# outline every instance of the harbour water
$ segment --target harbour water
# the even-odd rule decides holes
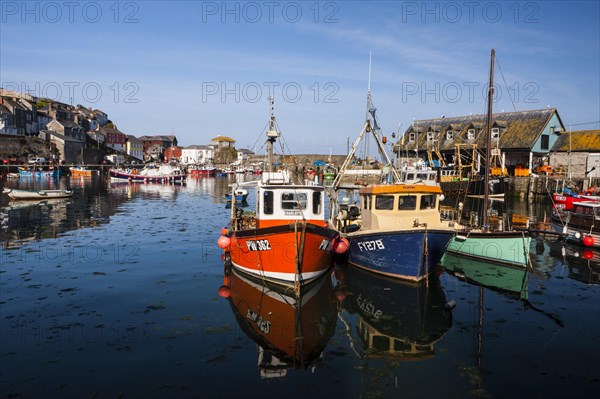
[[[441,270],[426,288],[378,278],[342,265],[328,276],[302,306],[268,307],[267,298],[276,297],[234,275],[225,276],[221,253],[216,243],[229,217],[225,195],[229,191],[227,178],[189,179],[186,186],[112,184],[97,178],[55,181],[54,187],[70,186],[76,191],[72,199],[29,203],[9,203],[6,196],[1,197],[0,264],[0,396],[8,398],[176,398],[284,397],[405,398],[505,397],[518,398],[585,397],[600,389],[600,253],[564,245],[553,236],[535,236],[531,247],[533,271],[520,279],[519,289],[492,286],[462,270],[455,275]],[[551,214],[549,203],[506,202],[505,216],[541,227]],[[11,186],[46,188],[49,182],[17,180],[4,183]],[[224,281],[232,287],[229,300],[218,295]],[[283,347],[301,354],[286,360]]]

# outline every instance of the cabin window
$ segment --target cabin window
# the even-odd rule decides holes
[[[468,129],[467,136],[467,140],[474,140],[475,138],[475,129]]]
[[[435,207],[435,196],[433,195],[423,195],[421,198],[420,208],[421,210],[428,209],[434,209]]]
[[[492,139],[498,139],[500,134],[500,129],[498,128],[492,128],[491,131],[491,135]]]
[[[321,193],[319,192],[313,192],[312,201],[312,210],[313,214],[317,214],[317,215],[321,213]]]
[[[263,206],[264,206],[263,210],[264,214],[269,215],[273,214],[273,192],[271,191],[265,191],[263,195],[264,197]]]
[[[375,209],[380,210],[393,210],[394,196],[390,195],[377,195],[375,198]]]
[[[400,210],[415,210],[416,206],[416,196],[409,195],[411,196],[401,196],[399,197],[398,208]]]
[[[281,198],[281,205],[282,209],[286,210],[293,209],[306,209],[307,205],[307,194],[305,193],[283,192]]]

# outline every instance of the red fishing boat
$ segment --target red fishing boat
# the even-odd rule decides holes
[[[224,258],[226,263],[230,263],[238,270],[281,285],[291,286],[298,290],[301,284],[308,283],[322,275],[330,268],[333,256],[332,247],[338,233],[331,229],[325,219],[325,192],[323,186],[293,184],[287,170],[273,171],[273,144],[280,135],[276,128],[271,99],[271,114],[269,128],[267,132],[268,172],[263,172],[261,180],[252,183],[257,184],[255,201],[256,207],[254,212],[248,213],[234,203],[231,209],[231,217],[229,225],[217,244],[225,250]]]

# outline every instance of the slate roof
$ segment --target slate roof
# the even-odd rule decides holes
[[[557,139],[551,150],[553,152],[566,152],[570,151],[577,152],[600,152],[600,130],[588,130],[584,131],[563,132]]]
[[[400,151],[407,150],[414,150],[417,146],[424,151],[427,147],[427,131],[436,131],[435,138],[439,141],[437,146],[440,151],[453,151],[457,143],[476,144],[480,148],[485,148],[485,131],[486,115],[482,114],[465,116],[448,117],[424,120],[416,120],[406,131],[401,141],[397,146]],[[497,127],[501,130],[499,146],[502,150],[530,150],[536,142],[553,115],[558,113],[555,107],[537,110],[497,113],[492,116],[492,128]],[[408,143],[408,137],[411,132],[418,132],[416,143]],[[458,133],[455,132],[452,140],[446,140],[446,130],[454,130],[459,128]],[[468,141],[467,136],[468,130],[475,128],[475,139]]]

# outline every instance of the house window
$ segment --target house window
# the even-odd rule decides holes
[[[428,131],[427,134],[427,141],[431,141],[434,140],[434,132],[432,131]]]
[[[468,129],[467,134],[467,139],[470,140],[474,140],[475,138],[475,129]]]
[[[492,139],[498,139],[500,134],[500,129],[498,128],[492,128],[491,131],[491,135]]]
[[[446,133],[446,139],[449,140],[453,140],[453,133],[455,133],[451,130],[448,130]]]
[[[409,142],[415,142],[416,134],[413,132],[409,134]]]
[[[544,150],[548,150],[549,148],[549,135],[542,135],[541,138],[541,149]]]

